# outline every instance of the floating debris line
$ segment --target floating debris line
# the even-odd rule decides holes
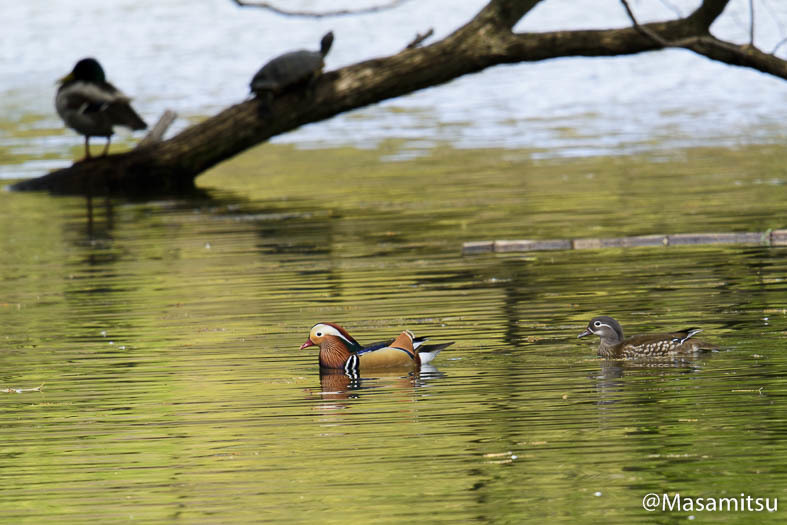
[[[19,394],[27,392],[41,392],[44,385],[43,382],[40,386],[31,388],[10,388],[0,389],[0,393],[14,393]]]
[[[651,235],[611,238],[594,238],[539,240],[502,240],[465,242],[461,252],[465,255],[485,253],[497,253],[554,250],[568,250],[665,246],[688,245],[708,245],[721,244],[744,245],[787,246],[787,229],[759,232],[721,233],[697,233],[666,235]]]

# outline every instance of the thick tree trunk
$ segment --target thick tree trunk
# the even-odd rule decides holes
[[[235,105],[165,141],[120,154],[85,161],[38,178],[17,183],[13,188],[19,190],[47,190],[58,193],[104,193],[147,194],[187,192],[194,187],[194,179],[205,170],[277,135],[308,123],[323,120],[344,112],[442,83],[495,65],[570,56],[607,56],[638,53],[664,47],[663,41],[673,42],[715,59],[756,68],[787,79],[787,63],[765,53],[755,54],[751,48],[724,43],[709,37],[708,27],[722,12],[729,0],[707,0],[691,15],[682,19],[619,29],[515,34],[510,30],[516,22],[541,0],[492,0],[470,22],[439,42],[421,48],[407,49],[393,56],[366,61],[324,74],[310,87],[282,94],[271,103],[269,112],[261,112],[259,99],[250,99]]]

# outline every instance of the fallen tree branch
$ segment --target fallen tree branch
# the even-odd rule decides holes
[[[541,0],[491,0],[473,19],[443,39],[426,46],[406,49],[395,55],[365,61],[323,74],[306,88],[286,91],[273,99],[262,111],[260,99],[253,98],[234,105],[164,141],[126,153],[91,159],[35,179],[22,181],[11,187],[17,190],[46,190],[59,193],[99,194],[105,192],[132,194],[181,193],[194,190],[194,179],[205,170],[277,135],[345,112],[436,85],[501,64],[528,62],[568,56],[611,56],[633,54],[664,48],[650,33],[659,39],[722,62],[749,67],[787,79],[787,62],[748,46],[737,46],[710,36],[709,27],[724,9],[729,0],[706,0],[686,18],[617,29],[562,31],[516,34],[510,29]]]
[[[689,37],[671,41],[663,38],[657,33],[642,25],[638,22],[627,0],[620,0],[635,29],[652,40],[662,48],[684,48],[712,59],[733,65],[748,67],[783,78],[787,79],[787,62],[772,54],[766,53],[753,46],[754,30],[753,8],[750,2],[750,14],[751,18],[750,31],[750,44],[738,45],[717,39],[709,34]]]

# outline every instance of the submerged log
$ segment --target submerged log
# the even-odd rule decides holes
[[[720,244],[735,245],[749,245],[782,246],[787,245],[787,229],[758,232],[712,233],[698,233],[663,235],[651,235],[611,238],[583,238],[566,240],[562,239],[544,240],[519,240],[473,241],[464,243],[462,249],[463,255],[472,255],[486,253],[525,252],[551,250],[582,250],[612,248],[694,245],[716,245]]]
[[[348,111],[446,82],[463,75],[473,73],[498,64],[536,61],[567,56],[609,56],[638,53],[665,47],[663,42],[671,42],[722,61],[745,65],[787,78],[787,62],[754,54],[747,46],[746,53],[736,52],[742,47],[724,43],[723,54],[709,43],[708,27],[721,13],[729,0],[706,0],[690,15],[682,19],[607,30],[585,30],[519,34],[511,31],[514,25],[541,0],[491,0],[471,21],[442,40],[427,46],[408,48],[393,56],[369,60],[321,75],[312,85],[277,96],[269,106],[262,108],[259,99],[252,98],[232,106],[169,139],[140,147],[128,152],[90,159],[38,178],[19,182],[11,187],[17,190],[46,190],[58,193],[97,193],[101,192],[135,194],[179,193],[193,190],[195,178],[204,171],[274,136]]]

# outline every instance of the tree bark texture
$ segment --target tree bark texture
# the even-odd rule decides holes
[[[500,64],[542,60],[568,56],[609,56],[631,54],[663,48],[666,41],[723,62],[750,67],[787,79],[787,62],[749,46],[737,46],[710,37],[709,26],[723,11],[729,0],[705,0],[699,8],[686,18],[617,29],[564,31],[513,34],[512,27],[541,0],[492,0],[469,22],[442,40],[427,46],[403,50],[395,55],[366,61],[323,74],[309,87],[283,93],[275,98],[267,111],[261,111],[260,100],[252,98],[232,106],[167,140],[123,153],[81,162],[41,177],[17,183],[13,188],[19,190],[46,190],[58,193],[76,193],[169,194],[186,192],[194,188],[194,180],[200,173],[274,136],[348,111],[446,82]]]

